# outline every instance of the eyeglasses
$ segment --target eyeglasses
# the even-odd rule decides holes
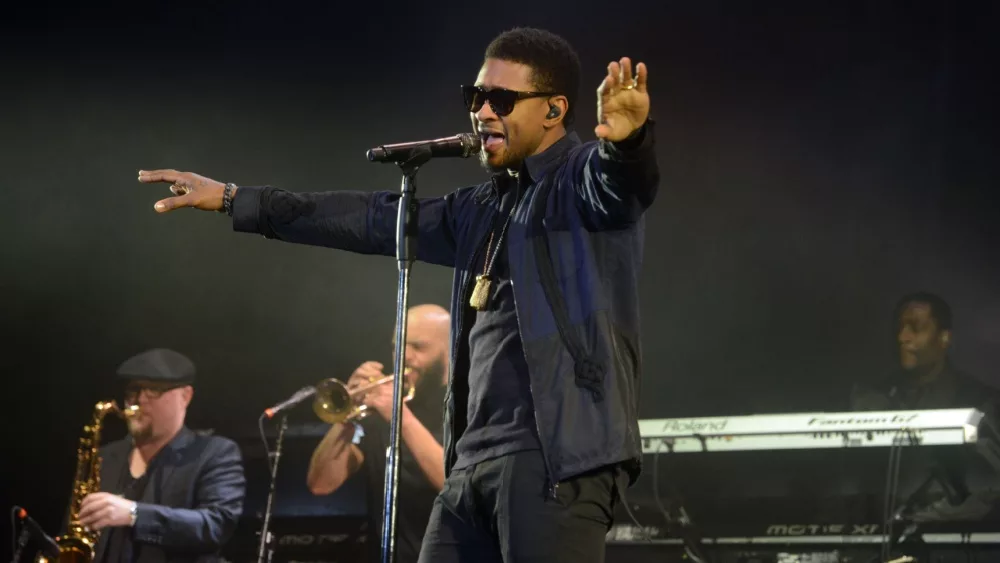
[[[478,112],[487,101],[494,113],[498,116],[507,116],[512,112],[517,101],[530,98],[553,96],[557,94],[550,92],[526,92],[497,88],[487,90],[481,87],[465,85],[462,89],[465,105],[469,112]]]
[[[185,386],[183,385],[130,385],[126,387],[124,394],[126,401],[133,401],[138,399],[139,395],[144,391],[149,398],[156,399],[162,396],[165,392]]]

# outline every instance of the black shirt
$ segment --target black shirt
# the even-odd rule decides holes
[[[107,530],[107,546],[102,563],[131,563],[137,559],[139,546],[133,540],[131,527],[112,527]],[[150,472],[149,465],[143,475],[138,478],[134,478],[129,467],[131,454],[125,457],[126,466],[121,473],[122,477],[119,482],[101,488],[105,491],[120,495],[129,500],[137,501],[141,498],[147,483]]]
[[[456,443],[457,460],[454,469],[460,469],[493,458],[520,451],[540,448],[526,359],[523,352],[507,258],[507,247],[504,235],[491,270],[492,283],[486,310],[475,311],[475,319],[469,333],[469,347],[470,361],[467,427]],[[494,244],[515,205],[520,201],[520,193],[513,180],[508,180],[494,228]],[[477,273],[482,272],[487,259],[493,255],[495,249],[490,247],[478,264]]]
[[[915,385],[911,374],[901,370],[895,372],[883,379],[867,385],[856,385],[851,394],[850,407],[851,411],[904,410],[912,410],[958,408],[975,408],[992,417],[1000,401],[1000,391],[955,368],[948,362],[935,380],[922,385]]]
[[[416,563],[434,500],[438,492],[427,479],[413,455],[400,435],[399,465],[397,499],[396,534],[396,561],[400,563]],[[364,455],[368,530],[367,546],[368,560],[374,563],[381,560],[380,555],[386,462],[390,425],[378,413],[373,412],[360,423],[360,441],[358,445]],[[444,386],[425,385],[418,387],[417,395],[408,405],[415,417],[421,422],[440,444],[443,440],[443,412]]]

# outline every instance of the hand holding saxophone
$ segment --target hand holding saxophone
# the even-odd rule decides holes
[[[98,492],[87,495],[82,501],[79,516],[79,522],[88,529],[98,531],[106,527],[115,527],[130,526],[134,525],[133,512],[137,503],[120,496],[105,492]]]

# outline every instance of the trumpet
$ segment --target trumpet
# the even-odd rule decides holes
[[[333,424],[362,419],[369,414],[367,405],[361,404],[361,400],[366,392],[379,386],[392,381],[396,377],[392,374],[377,379],[351,390],[347,388],[346,384],[335,378],[324,379],[316,387],[315,398],[313,402],[313,410],[318,417],[325,422]],[[404,378],[403,382],[404,390],[404,402],[409,402],[415,396],[415,387]]]

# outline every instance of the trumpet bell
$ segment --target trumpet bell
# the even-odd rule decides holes
[[[313,408],[316,415],[323,421],[331,424],[345,422],[355,409],[355,405],[344,383],[334,378],[330,378],[322,381],[317,385]]]
[[[315,398],[313,402],[313,409],[318,418],[330,424],[343,423],[358,418],[364,418],[368,413],[367,406],[358,402],[363,399],[363,395],[358,397],[353,396],[363,392],[368,388],[391,382],[394,376],[388,376],[374,382],[364,389],[356,389],[352,392],[348,390],[346,384],[335,378],[331,378],[321,381],[316,387]],[[415,388],[404,379],[404,402],[408,402],[415,396]]]

